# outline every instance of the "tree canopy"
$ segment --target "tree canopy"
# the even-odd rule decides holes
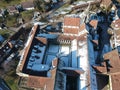
[[[45,6],[46,2],[43,0],[34,0],[33,2],[36,9],[40,10],[41,12],[45,12]]]

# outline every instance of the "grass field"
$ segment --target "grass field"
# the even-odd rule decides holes
[[[7,74],[5,78],[4,79],[8,85],[11,89],[12,90],[18,90],[18,83],[19,77],[15,74],[16,72],[14,70],[8,73]]]
[[[29,10],[31,11],[27,11],[21,12],[21,14],[22,18],[26,21],[24,22],[30,22],[28,21],[32,20],[33,15],[34,11],[35,10]]]
[[[12,89],[10,90],[19,90],[18,84],[19,78],[18,74],[17,76],[16,73],[16,69],[18,62],[18,60],[14,59],[16,60],[14,60],[8,63],[10,64],[6,67],[10,69],[7,71],[5,76],[4,79],[9,87]],[[14,64],[13,65],[13,63],[14,63]]]
[[[1,29],[0,31],[0,35],[1,35],[6,39],[7,39],[12,35],[16,32],[14,32],[9,30],[5,30]]]

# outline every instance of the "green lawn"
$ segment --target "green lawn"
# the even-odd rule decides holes
[[[13,27],[17,25],[16,21],[17,23],[17,18],[13,15],[9,15],[6,19],[6,26],[9,27]]]
[[[25,11],[21,12],[22,18],[26,21],[24,22],[28,22],[31,21],[34,13],[34,10],[29,10],[31,11]]]
[[[19,77],[14,73],[16,73],[14,69],[13,71],[11,71],[8,73],[7,74],[4,79],[8,85],[11,89],[12,90],[19,90],[18,87],[18,83]]]
[[[13,15],[9,15],[4,19],[6,20],[4,20],[7,27],[16,27],[18,23],[17,21],[17,17],[19,17],[23,18],[25,21],[26,22],[28,22],[32,20],[34,12],[34,10],[29,10],[31,11],[25,11],[21,12],[21,15],[19,16],[17,14]],[[4,22],[3,21],[3,18],[1,16],[0,18],[0,23]]]
[[[4,1],[6,0],[1,0],[0,3],[0,8],[6,8],[6,6],[14,5],[18,4],[23,0],[8,0]],[[6,2],[7,1],[9,2]]]
[[[15,59],[14,61],[14,65],[11,65],[10,68],[12,68],[8,71],[7,71],[5,76],[4,79],[9,87],[12,89],[10,90],[19,90],[18,84],[19,80],[19,77],[16,73],[16,68],[18,64],[19,60]]]
[[[2,30],[4,29],[0,30],[0,35],[1,35],[6,39],[7,39],[12,35],[16,32],[14,32],[9,30]]]

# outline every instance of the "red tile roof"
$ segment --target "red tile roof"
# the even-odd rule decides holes
[[[45,90],[54,90],[55,80],[56,74],[56,70],[58,69],[54,68],[56,69],[53,69],[50,71],[52,76],[50,77],[42,77],[38,76],[40,77],[36,76],[30,76],[28,77],[27,86],[33,88],[43,88],[41,89],[46,88]]]
[[[95,28],[93,29],[96,29],[98,24],[98,20],[91,20],[89,24],[93,27]]]
[[[118,58],[119,55],[118,50],[114,50],[105,54],[104,55],[104,60],[115,60],[113,59],[118,60],[119,60],[119,56]]]
[[[87,38],[87,34],[85,34],[78,36],[69,35],[65,35],[61,34],[57,39],[58,40],[68,40],[73,41],[71,40],[78,39],[76,40],[80,41],[83,40],[81,41],[85,40],[86,42]]]
[[[47,39],[43,37],[35,37],[36,39],[45,45],[47,45]]]
[[[69,17],[65,17],[64,20],[64,26],[80,26],[80,18]]]
[[[19,68],[21,72],[23,69],[23,67],[25,63],[26,59],[28,55],[28,53],[30,49],[33,39],[38,27],[38,25],[35,25],[33,28],[33,32],[31,40],[29,44],[25,49],[24,56],[23,55],[23,60],[22,60],[20,68]]]
[[[95,66],[95,67],[98,71],[102,71],[101,70],[101,69],[105,69],[106,68],[107,70],[107,66],[108,67],[106,62],[107,62],[109,60],[111,67],[109,67],[109,71],[106,71],[107,74],[112,74],[120,72],[120,60],[118,52],[118,50],[114,50],[105,54],[104,55],[104,61],[106,65],[104,67],[100,66]],[[102,73],[103,72],[101,72],[101,73]],[[106,60],[107,60],[107,61],[106,61]]]
[[[65,27],[64,29],[64,33],[73,34],[78,34],[79,28],[69,28]]]
[[[58,40],[70,40],[71,41],[77,37],[75,36],[70,35],[72,36],[69,35],[65,35],[61,34],[57,39]]]
[[[79,32],[84,31],[82,30],[86,29],[86,24],[84,23],[80,25],[80,27]]]
[[[93,66],[93,68],[98,72],[96,73],[101,73],[106,74],[107,72],[107,68],[103,66],[104,67],[100,66]]]
[[[102,62],[103,66],[93,66],[93,67],[97,72],[98,73],[105,73],[106,74],[107,73],[106,62]]]
[[[111,76],[111,86],[112,84],[111,88],[112,86],[112,90],[120,90],[120,73],[112,75]]]
[[[118,52],[118,50],[114,50],[110,52],[109,52],[105,54],[104,53],[104,58],[105,60],[109,60],[112,67],[112,69],[111,67],[109,73],[113,73],[120,72],[120,60]]]
[[[105,54],[104,55],[104,61],[108,60],[111,62],[109,62],[111,66],[110,68],[109,66],[109,71],[107,71],[107,65],[105,61],[104,64],[106,66],[93,66],[93,68],[96,68],[94,69],[100,73],[104,74],[108,74],[110,78],[109,81],[109,82],[111,86],[110,85],[111,90],[120,90],[119,86],[120,84],[120,60],[118,52],[118,50],[114,50]]]
[[[64,28],[64,33],[73,34],[78,34],[80,23],[80,18],[70,17],[65,17],[64,20],[64,26],[63,30]]]
[[[49,79],[50,78],[43,77],[31,76],[29,76],[27,86],[29,87],[40,88],[44,88],[44,87]]]
[[[80,25],[80,18],[70,17],[65,17],[64,19],[64,23],[63,30],[64,28],[64,33],[71,34],[80,34],[78,33],[86,29],[86,27],[85,23]],[[92,23],[91,21],[92,26],[94,23],[94,27],[97,27],[96,23],[97,25],[97,21],[95,19]]]

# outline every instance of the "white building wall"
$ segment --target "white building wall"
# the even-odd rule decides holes
[[[79,63],[79,67],[83,69],[84,71],[84,73],[80,75],[80,81],[79,79],[80,86],[80,90],[87,90],[88,88],[87,89],[88,84],[86,83],[88,83],[88,79],[87,76],[89,76],[89,69],[88,56],[87,42],[88,41],[79,41],[79,47],[81,48],[78,49]]]
[[[72,67],[76,68],[77,66],[77,62],[78,64],[77,59],[77,40],[76,39],[71,42],[71,47],[72,59]]]

